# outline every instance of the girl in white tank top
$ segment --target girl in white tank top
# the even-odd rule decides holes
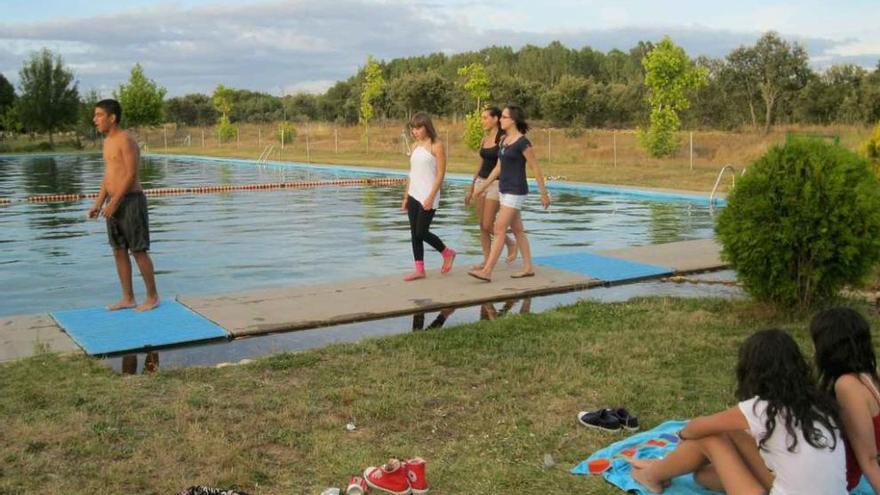
[[[411,238],[415,270],[404,277],[405,282],[425,278],[424,253],[424,243],[427,243],[441,254],[443,261],[441,273],[445,274],[451,270],[456,253],[453,249],[447,247],[440,238],[430,231],[430,224],[439,205],[440,192],[446,168],[445,152],[441,143],[437,142],[437,135],[430,118],[426,113],[418,112],[411,118],[410,127],[416,142],[410,154],[410,171],[406,191],[400,208],[408,213],[411,230]]]

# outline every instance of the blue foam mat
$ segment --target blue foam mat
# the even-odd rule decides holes
[[[533,259],[539,264],[559,269],[579,273],[600,280],[608,282],[615,282],[667,275],[672,274],[674,270],[668,267],[639,263],[588,252],[537,257]]]
[[[51,316],[88,354],[97,355],[137,350],[154,347],[228,337],[228,333],[222,328],[175,301],[163,301],[158,308],[141,313],[130,310],[109,311],[104,308],[91,308],[52,312]]]

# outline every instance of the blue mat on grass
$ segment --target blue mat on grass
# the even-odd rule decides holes
[[[176,301],[164,300],[157,309],[140,313],[130,310],[108,311],[104,308],[92,308],[54,312],[49,314],[89,355],[97,355],[137,350],[154,347],[228,337],[225,330]]]
[[[650,494],[630,476],[631,465],[626,461],[627,457],[646,459],[662,458],[675,449],[679,441],[677,434],[685,425],[687,421],[668,421],[650,430],[642,432],[615,443],[594,453],[571,470],[572,474],[590,475],[590,464],[610,463],[608,469],[601,473],[606,481],[626,492],[641,495]],[[692,474],[673,478],[671,485],[662,493],[670,495],[722,495],[696,484]],[[850,494],[855,495],[875,495],[864,477],[859,484]]]
[[[537,257],[533,259],[539,264],[559,269],[579,273],[601,281],[614,282],[673,274],[674,270],[671,268],[634,262],[588,252]]]

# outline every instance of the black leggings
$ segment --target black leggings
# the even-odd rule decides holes
[[[424,261],[424,249],[423,242],[426,242],[439,252],[443,252],[446,247],[439,237],[429,231],[430,225],[434,216],[435,210],[424,210],[420,202],[411,196],[408,196],[407,206],[409,219],[411,230],[412,248],[415,261]]]

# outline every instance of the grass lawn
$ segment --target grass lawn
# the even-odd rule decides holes
[[[651,298],[616,304],[585,302],[537,315],[515,315],[492,321],[271,357],[238,367],[163,370],[151,375],[118,376],[91,359],[43,356],[0,366],[0,493],[107,493],[170,494],[194,483],[238,488],[257,494],[316,494],[328,486],[340,486],[351,474],[392,457],[422,456],[428,460],[428,476],[435,494],[516,493],[520,494],[619,493],[599,478],[572,477],[567,470],[596,449],[624,436],[588,430],[576,424],[575,413],[581,409],[623,404],[640,415],[643,426],[715,411],[731,404],[737,346],[751,331],[768,326],[784,326],[810,351],[804,319],[782,315],[748,301]],[[551,454],[557,465],[545,468],[544,455]],[[354,433],[345,431],[350,420],[359,426]]]

